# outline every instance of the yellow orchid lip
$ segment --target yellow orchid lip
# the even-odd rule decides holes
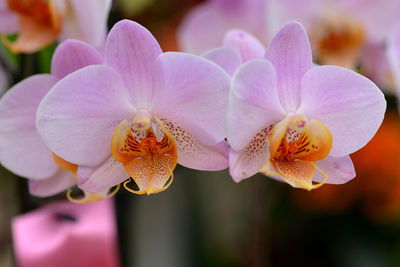
[[[269,163],[275,172],[269,171],[269,168],[263,168],[262,172],[266,174],[277,174],[288,183],[294,187],[310,190],[317,188],[323,185],[327,179],[327,175],[322,170],[317,167],[315,162],[328,156],[332,146],[332,136],[328,129],[318,120],[313,120],[309,121],[302,115],[296,114],[292,114],[275,125],[269,134],[268,138],[270,143],[270,154]],[[323,174],[325,178],[324,181],[318,184],[313,184],[312,179],[316,169]]]
[[[169,187],[173,180],[173,171],[177,164],[177,146],[175,140],[160,120],[156,118],[146,117],[145,113],[139,112],[135,117],[131,126],[126,120],[122,121],[117,127],[114,132],[111,143],[111,151],[115,159],[123,164],[127,172],[135,182],[140,190],[133,190],[126,185],[132,180],[127,180],[123,185],[127,191],[137,194],[151,194],[160,192],[165,190]],[[153,130],[152,123],[154,121],[156,130]]]

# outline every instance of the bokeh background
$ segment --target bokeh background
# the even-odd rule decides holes
[[[400,119],[396,107],[396,98],[388,95],[388,111],[381,129],[369,144],[352,156],[358,177],[344,185],[325,185],[320,189],[310,192],[294,188],[259,174],[238,184],[234,183],[226,170],[218,172],[204,172],[192,170],[179,166],[175,171],[175,181],[167,191],[149,196],[137,196],[121,190],[115,198],[121,261],[123,266],[149,267],[154,266],[178,267],[182,266],[332,266],[351,267],[400,266]],[[132,19],[147,27],[156,37],[164,51],[178,51],[176,31],[184,16],[192,7],[203,1],[187,0],[115,0],[109,19],[109,28],[122,18]],[[13,217],[37,208],[58,199],[65,199],[64,194],[49,198],[37,198],[29,195],[26,181],[0,167],[0,267],[16,266],[13,254],[10,222]],[[4,47],[0,48],[1,64],[12,72],[10,79],[12,84],[35,73],[49,72],[51,57],[56,45],[52,45],[34,54],[11,55]]]

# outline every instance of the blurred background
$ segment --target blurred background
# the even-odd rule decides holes
[[[169,189],[161,193],[148,196],[135,196],[122,189],[115,197],[119,244],[122,266],[136,266],[140,267],[159,266],[173,267],[188,266],[339,266],[343,267],[400,266],[400,120],[395,97],[388,94],[388,110],[383,125],[371,142],[352,156],[357,174],[356,178],[344,185],[326,185],[311,192],[293,188],[259,174],[238,184],[234,183],[227,170],[216,172],[201,172],[178,166],[174,173],[175,181]],[[193,6],[205,1],[185,0],[115,0],[109,19],[109,28],[122,18],[135,20],[150,30],[156,37],[164,51],[178,51],[177,29],[184,17]],[[26,179],[19,178],[0,167],[0,267],[17,266],[13,255],[10,222],[14,216],[30,211],[58,199],[65,199],[65,193],[48,199],[29,196]],[[12,84],[35,73],[50,72],[51,55],[57,45],[53,44],[35,54],[13,55],[1,46],[2,66],[12,71],[9,79]]]

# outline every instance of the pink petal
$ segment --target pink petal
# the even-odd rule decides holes
[[[6,10],[0,10],[0,33],[5,34],[9,33],[13,33],[17,32],[19,28],[18,19],[18,18],[16,14],[10,11]]]
[[[260,130],[282,119],[286,115],[280,103],[278,95],[276,72],[271,63],[262,59],[248,62],[242,65],[233,76],[228,108],[227,115],[227,139],[232,148],[237,151],[242,150]]]
[[[15,254],[18,266],[23,267],[87,267],[91,266],[106,267],[120,267],[118,251],[115,212],[112,200],[98,201],[100,202],[82,204],[78,205],[67,201],[54,203],[23,215],[18,216],[13,219],[12,226],[13,241]]]
[[[353,12],[357,18],[361,19],[364,24],[366,31],[367,38],[371,41],[377,43],[382,43],[387,37],[389,32],[393,31],[396,27],[396,23],[400,22],[399,18],[400,10],[400,2],[396,0],[383,0],[379,1],[371,0],[354,0],[352,1],[342,1],[345,7]]]
[[[223,42],[223,46],[233,48],[239,52],[242,58],[242,62],[246,62],[253,59],[263,58],[265,53],[265,49],[263,45],[257,38],[250,34],[244,31],[240,30],[230,30],[225,36]]]
[[[396,89],[397,91],[397,96],[399,99],[400,93],[400,28],[398,28],[393,34],[389,40],[388,52],[388,57],[392,73],[394,77]],[[398,99],[399,106],[400,108],[400,102]]]
[[[265,58],[271,61],[276,70],[278,78],[278,83],[279,97],[282,104],[286,111],[295,111],[300,103],[300,83],[303,76],[312,66],[312,55],[309,41],[304,29],[298,22],[290,22],[283,27],[275,36],[271,41],[266,52]]]
[[[89,45],[83,42],[75,40],[69,40],[60,44],[57,48],[53,56],[52,63],[52,74],[59,79],[61,79],[67,75],[77,70],[89,65],[102,64],[103,60],[102,56],[93,48]]]
[[[66,13],[67,14],[64,19],[62,32],[60,38],[61,40],[72,39],[76,39],[84,41],[99,49],[104,46],[105,39],[105,35],[107,31],[107,22],[108,16],[111,6],[111,0],[87,0],[83,1],[79,0],[69,0],[67,4],[69,9]]]
[[[8,0],[0,0],[0,10],[8,10]]]
[[[71,173],[71,172],[59,169],[54,175],[48,178],[40,180],[29,180],[29,190],[30,194],[35,196],[42,197],[46,197],[54,195],[62,192],[73,186],[75,184],[75,180]]]
[[[216,48],[208,51],[202,55],[205,58],[212,61],[224,69],[228,74],[232,76],[233,74],[240,65],[241,63],[241,57],[237,51],[231,48],[225,47],[219,47],[221,48]]]
[[[360,57],[360,72],[364,75],[370,79],[382,90],[386,93],[392,94],[394,89],[393,81],[393,77],[390,69],[389,58],[387,55],[387,48],[382,44],[370,43],[366,43],[363,47]]]
[[[158,58],[155,64],[155,72],[152,76],[156,77],[155,84],[155,95],[152,109],[157,117],[161,119],[167,119],[176,123],[187,131],[202,144],[212,146],[222,141],[225,137],[224,128],[224,116],[226,108],[229,88],[230,77],[225,71],[214,63],[201,57],[188,54],[169,52],[162,55]]]
[[[88,192],[98,192],[110,189],[110,188],[121,183],[129,178],[129,175],[126,171],[124,167],[121,163],[117,161],[111,156],[103,162],[97,166],[93,167],[85,166],[79,166],[77,174],[78,187]]]
[[[320,121],[328,128],[332,135],[333,139],[332,149],[330,155],[337,157],[344,156],[354,152],[364,146],[374,135],[382,122],[386,107],[386,102],[382,93],[376,85],[366,78],[354,72],[344,68],[331,66],[316,67],[306,73],[302,82],[301,99],[301,104],[297,112],[304,115],[309,119],[316,119]]]
[[[66,160],[76,164],[93,166],[101,163],[111,154],[110,147],[112,134],[121,120],[134,117],[135,109],[130,102],[130,96],[119,74],[110,67],[102,65],[92,65],[79,70],[69,75],[55,85],[41,103],[37,112],[37,128],[44,141],[54,153]]]
[[[354,168],[351,158],[348,155],[343,157],[335,157],[329,156],[323,159],[324,160],[317,161],[316,165],[323,171],[328,175],[327,184],[343,184],[354,178],[356,174]],[[313,181],[318,182],[322,182],[324,179],[324,177],[317,169],[313,178]]]
[[[229,30],[233,28],[239,28],[250,32],[258,37],[264,42],[267,38],[267,30],[264,22],[266,19],[267,1],[263,0],[244,0],[234,1],[216,1],[200,4],[191,11],[183,21],[178,33],[178,40],[182,51],[198,54],[204,53],[206,50],[221,46],[224,34]]]
[[[106,64],[115,68],[121,74],[127,88],[130,90],[135,106],[145,106],[149,104],[153,96],[153,82],[152,67],[155,60],[162,52],[158,43],[151,33],[147,29],[135,22],[127,20],[124,20],[117,23],[111,30],[108,36],[106,45],[105,58]]]
[[[9,10],[8,4],[8,0],[0,0],[0,33],[4,34],[17,32],[19,27],[18,22],[18,18],[15,12]]]
[[[40,179],[52,176],[58,168],[54,162],[52,153],[45,145],[42,141],[35,127],[35,116],[38,105],[44,96],[57,81],[53,76],[42,74],[44,75],[36,75],[26,79],[16,85],[7,92],[0,101],[0,161],[3,166],[20,176],[35,179]]]
[[[206,51],[221,46],[223,40],[223,36],[230,28],[229,21],[225,21],[223,12],[219,9],[215,8],[215,4],[208,2],[210,3],[204,3],[199,5],[189,12],[183,21],[178,32],[178,42],[181,50],[187,52],[198,54],[204,53]]]
[[[229,155],[229,168],[230,174],[235,182],[240,182],[240,181],[253,175],[260,171],[268,161],[269,157],[269,152],[268,133],[268,129],[263,129],[254,136],[251,140],[247,146],[241,150],[237,151],[231,149]]]
[[[225,147],[221,143],[219,146],[221,147],[213,147],[207,146],[202,144],[197,140],[186,130],[175,123],[168,120],[163,120],[164,125],[172,135],[177,145],[178,151],[178,163],[186,167],[195,169],[200,170],[204,170],[213,171],[225,169],[228,165],[228,158],[224,152]]]

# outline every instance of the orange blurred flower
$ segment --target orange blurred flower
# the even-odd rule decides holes
[[[57,39],[62,40],[71,38],[81,40],[89,43],[99,49],[104,45],[106,28],[106,22],[111,4],[111,0],[87,0],[83,1],[73,0],[0,0],[0,31],[3,35],[3,41],[12,51],[17,53],[21,52],[30,53],[38,50],[49,44]],[[5,34],[11,33],[18,33],[18,37],[16,41],[12,42],[5,38]]]

